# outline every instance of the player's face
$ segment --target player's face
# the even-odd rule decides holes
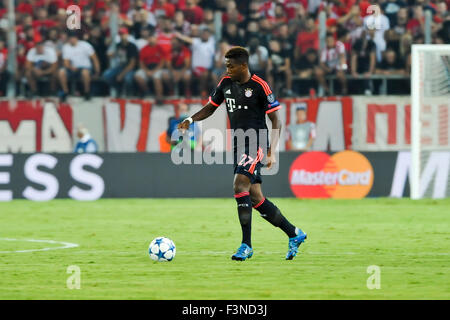
[[[230,76],[231,80],[234,81],[241,79],[246,70],[246,65],[237,63],[232,59],[230,59],[226,58],[226,61],[227,75]]]

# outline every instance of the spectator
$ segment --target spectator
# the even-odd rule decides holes
[[[23,34],[21,34],[18,43],[22,45],[25,49],[25,53],[27,53],[29,49],[30,49],[36,45],[34,44],[42,39],[41,35],[32,28],[34,27],[29,26],[25,26],[23,30]]]
[[[32,25],[35,31],[41,32],[44,29],[49,29],[56,26],[58,24],[53,20],[48,18],[48,13],[47,8],[43,7],[39,7],[37,10],[37,19],[33,21]]]
[[[222,77],[226,74],[225,54],[231,47],[228,42],[227,42],[223,40],[219,43],[218,51],[217,49],[214,59],[214,68],[212,73],[213,83],[218,83]]]
[[[48,30],[47,36],[45,41],[44,44],[46,47],[50,47],[56,51],[58,60],[59,60],[59,57],[57,44],[59,40],[59,30],[55,28],[52,28]]]
[[[315,124],[311,122],[307,121],[306,104],[301,104],[296,109],[296,123],[288,126],[287,135],[288,139],[287,144],[288,150],[303,151],[309,151],[315,139],[316,135]]]
[[[374,37],[374,41],[376,45],[376,50],[377,62],[381,61],[382,56],[382,52],[386,50],[386,42],[384,36],[386,30],[390,29],[389,19],[384,15],[382,9],[377,17],[377,23],[374,19],[374,15],[367,15],[364,19],[364,25],[373,28],[375,27],[375,23],[379,24],[379,29],[377,24],[377,26]]]
[[[411,33],[413,37],[418,35],[420,34],[424,35],[424,30],[425,20],[423,8],[421,5],[416,5],[415,7],[414,5],[412,12],[413,12],[413,16],[408,22],[406,26],[407,29],[409,33]]]
[[[329,90],[326,81],[325,76],[328,75],[335,74],[341,85],[341,91],[343,95],[347,94],[347,81],[345,73],[348,68],[346,61],[346,51],[343,42],[339,40],[335,41],[333,34],[328,33],[326,39],[326,47],[321,53],[320,61],[320,65],[315,72],[317,80],[323,88],[325,92],[325,96],[329,94]],[[340,40],[347,34],[346,31],[341,29]]]
[[[212,9],[206,8],[204,11],[203,20],[201,24],[208,27],[213,33],[215,29],[214,17],[214,13]],[[236,23],[238,22],[232,21],[229,22],[232,23]]]
[[[8,52],[6,48],[5,47],[5,43],[3,39],[0,39],[0,96],[6,95],[7,82],[8,82],[9,75],[7,69],[7,60]]]
[[[165,17],[161,17],[159,25],[160,27],[157,33],[157,43],[162,47],[165,58],[169,56],[171,52],[171,41],[175,36],[173,32],[173,26],[171,20]]]
[[[443,42],[447,44],[450,44],[450,12],[447,16],[446,20],[442,23],[441,29],[438,31],[438,35],[442,38]]]
[[[410,76],[411,68],[411,56],[412,36],[408,33],[402,36],[400,43],[400,48],[399,53],[401,57],[404,57],[405,61],[405,73]]]
[[[388,75],[401,75],[405,74],[405,65],[404,60],[403,62],[401,58],[399,58],[394,50],[390,48],[388,48],[385,53],[381,63],[378,64],[376,68],[376,72],[377,74]]]
[[[138,52],[140,52],[144,46],[145,47],[148,43],[148,39],[150,35],[151,32],[153,32],[154,27],[145,27],[147,28],[143,28],[140,32],[140,36],[139,38],[135,40],[134,44],[136,45]]]
[[[270,55],[268,61],[268,79],[273,89],[279,87],[279,83],[275,83],[275,79],[277,79],[277,82],[282,79],[284,80],[283,87],[285,88],[284,92],[286,96],[293,96],[292,87],[292,80],[291,61],[289,55],[286,51],[282,50],[281,46],[278,40],[271,40],[269,44]]]
[[[211,34],[211,30],[207,27],[202,27],[200,33],[200,37],[196,37],[192,38],[178,33],[175,34],[181,40],[191,44],[192,58],[192,72],[195,78],[199,79],[199,85],[201,96],[205,99],[209,90],[208,81],[210,77],[210,74],[214,66],[213,66],[215,51],[215,42],[214,38]]]
[[[157,17],[163,16],[168,18],[171,19],[174,17],[175,11],[175,5],[171,3],[166,0],[154,0],[152,6],[151,5],[151,10],[155,15]]]
[[[272,39],[273,35],[273,31],[272,26],[270,22],[267,18],[261,18],[259,21],[259,40],[261,45],[267,48],[268,46],[269,41]]]
[[[446,4],[443,0],[437,4],[437,12],[433,20],[437,23],[433,26],[433,32],[436,32],[436,35],[440,38],[441,38],[444,43],[450,43],[450,13],[448,10],[447,2]],[[448,2],[450,6],[450,1],[448,1]]]
[[[235,23],[229,23],[224,26],[223,37],[224,40],[233,46],[243,46],[245,41],[243,37],[240,35],[238,27]]]
[[[249,21],[249,24],[248,22],[247,27],[245,33],[245,38],[248,39],[255,37],[259,38],[259,24],[255,21]]]
[[[402,58],[397,56],[396,52],[393,49],[389,48],[385,52],[382,61],[377,65],[376,69],[376,73],[387,76],[392,75],[406,75],[406,63]],[[387,90],[392,94],[398,94],[402,89],[403,84],[400,81],[388,82],[386,90]]]
[[[192,24],[201,24],[203,21],[203,14],[204,16],[203,9],[199,6],[198,5],[198,0],[186,0],[186,5],[184,9],[183,10],[186,21],[187,21]]]
[[[364,30],[364,24],[363,26],[364,21],[361,16],[360,7],[358,3],[354,3],[350,9],[347,14],[337,19],[338,26],[342,27],[348,30],[350,34],[351,42],[353,43],[360,38],[362,33]]]
[[[276,38],[280,43],[281,47],[283,51],[291,60],[292,62],[294,52],[295,36],[292,34],[290,34],[288,25],[283,25],[278,28],[278,34]]]
[[[374,29],[368,29],[367,34],[363,33],[361,38],[357,40],[353,46],[351,56],[351,71],[353,77],[358,77],[361,75],[365,78],[364,83],[364,93],[367,95],[371,95],[373,90],[372,86],[371,81],[367,79],[374,74],[375,70],[376,62],[376,46],[372,39],[373,39],[375,31]]]
[[[388,29],[390,30],[386,30],[385,35],[386,46],[388,49],[388,47],[393,49],[398,52],[400,47],[400,41],[401,35],[397,34],[393,29]]]
[[[299,31],[304,30],[305,28],[305,22],[307,21],[308,13],[307,11],[308,5],[307,3],[306,6],[301,3],[298,4],[296,4],[296,7],[294,12],[293,10],[293,15],[290,19],[288,23],[289,25],[289,29],[292,30],[292,35],[296,37]]]
[[[348,44],[351,46],[345,49],[350,49],[352,44],[354,44],[357,40],[361,38],[363,33],[367,28],[365,28],[364,23],[364,19],[360,18],[362,19],[356,19],[355,18],[354,23],[351,28],[347,28],[348,31],[349,29],[349,33],[350,43]]]
[[[261,45],[258,38],[254,37],[249,40],[248,44],[249,58],[249,68],[251,72],[265,79],[268,64],[269,54],[267,48]]]
[[[172,82],[169,87],[176,89],[176,95],[179,95],[179,83],[183,81],[184,87],[184,95],[189,98],[191,97],[190,83],[191,79],[191,53],[189,49],[183,44],[179,38],[174,37],[172,40],[172,46],[171,59],[168,67],[170,74],[170,79]]]
[[[26,57],[26,63],[25,74],[31,91],[28,97],[34,97],[37,93],[37,80],[40,80],[44,78],[48,78],[50,84],[50,88],[53,93],[56,89],[57,71],[58,66],[57,63],[57,56],[56,51],[52,48],[44,45],[44,40],[39,41],[35,47],[29,50]]]
[[[251,21],[256,21],[260,19],[263,15],[262,12],[259,11],[259,4],[257,0],[252,0],[249,5],[249,13],[248,11],[247,19]]]
[[[360,9],[359,5],[355,3],[351,7],[351,8],[348,12],[348,13],[338,18],[337,21],[338,24],[344,27],[348,30],[351,30],[360,25],[360,20],[361,22],[362,18],[360,14]]]
[[[98,152],[98,146],[96,142],[90,135],[88,129],[81,125],[80,124],[77,130],[77,135],[79,139],[74,149],[74,153],[94,153]]]
[[[136,73],[134,77],[140,89],[140,93],[143,97],[148,91],[148,81],[152,80],[155,92],[157,104],[162,104],[163,100],[163,84],[162,79],[164,74],[167,74],[167,70],[164,69],[166,62],[163,48],[157,44],[157,39],[154,31],[149,33],[148,44],[139,52],[140,68]]]
[[[156,18],[153,12],[147,10],[145,4],[143,0],[136,0],[133,7],[130,8],[127,13],[127,21],[126,25],[130,26],[133,34],[139,37],[142,29],[151,26],[156,28],[157,22]]]
[[[319,40],[318,31],[316,27],[315,22],[313,17],[308,17],[306,23],[305,30],[299,32],[297,36],[296,43],[295,54],[297,58],[304,54],[307,50],[311,48],[317,50],[319,49]]]
[[[174,30],[179,32],[182,34],[186,35],[190,35],[191,31],[191,24],[187,21],[185,20],[183,11],[182,10],[178,10],[175,12],[174,19]]]
[[[241,15],[237,9],[237,6],[235,1],[228,1],[226,5],[226,10],[227,11],[222,14],[222,24],[225,25],[232,23],[238,24],[244,21],[245,18]],[[206,9],[205,12],[206,14]]]
[[[177,128],[178,124],[180,123],[189,116],[189,110],[188,105],[184,103],[180,103],[178,106],[178,116],[171,117],[168,121],[168,126],[166,138],[168,143],[171,143],[172,149],[182,141],[182,137],[180,136],[180,132]],[[198,123],[192,123],[188,129],[188,133],[190,140],[190,146],[192,150],[202,150],[202,138],[201,131],[199,127]]]
[[[401,8],[405,8],[406,7],[406,3],[404,1],[400,0],[388,0],[381,4],[381,7],[389,20],[391,26],[395,26],[397,23],[398,12],[399,12]]]
[[[313,77],[315,69],[318,64],[318,54],[316,50],[311,48],[306,51],[306,53],[298,58],[294,59],[293,67],[296,75],[297,76],[302,79],[307,79]]]
[[[102,33],[100,26],[95,26],[87,32],[86,35],[87,40],[86,41],[90,43],[94,49],[100,65],[100,74],[106,70],[108,66],[108,60],[107,51],[109,39],[105,38],[105,37]]]
[[[115,52],[109,52],[110,59],[112,67],[106,70],[103,74],[104,79],[111,87],[115,87],[119,92],[124,81],[126,91],[131,93],[134,80],[134,73],[138,63],[138,53],[136,45],[128,41],[129,30],[123,26],[119,31],[121,41],[116,47]]]
[[[58,66],[61,67],[63,66],[62,51],[64,45],[68,40],[68,36],[66,32],[58,33],[60,31],[57,31],[56,34],[55,38],[52,37],[52,32],[49,33],[49,39],[50,43],[48,42],[50,45],[54,44],[54,47],[56,51],[58,59]]]
[[[282,3],[276,3],[275,5],[274,12],[274,16],[268,19],[271,21],[272,26],[274,29],[278,28],[283,25],[287,24],[288,21],[286,13],[284,7]]]
[[[407,28],[406,28],[408,21],[408,9],[406,8],[400,8],[397,13],[396,22],[396,23],[393,28],[396,33],[402,35],[406,33],[407,32]]]
[[[64,64],[63,68],[59,70],[59,78],[62,89],[60,96],[62,102],[65,101],[69,91],[68,82],[72,80],[78,80],[80,76],[83,84],[85,101],[90,99],[91,83],[91,79],[99,77],[100,71],[100,65],[94,49],[91,44],[82,40],[78,40],[78,35],[74,32],[69,32],[68,43],[64,44],[62,51],[62,56]]]

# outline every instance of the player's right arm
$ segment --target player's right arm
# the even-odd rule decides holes
[[[178,129],[187,130],[189,127],[191,123],[204,120],[213,114],[217,108],[218,107],[214,106],[211,102],[208,102],[203,108],[193,115],[185,120],[178,124]]]
[[[189,128],[190,124],[197,121],[201,121],[211,116],[224,100],[225,99],[224,94],[222,89],[224,84],[223,80],[230,77],[223,77],[209,98],[209,102],[200,110],[196,113],[190,117],[186,119],[178,125],[178,129],[185,130]]]

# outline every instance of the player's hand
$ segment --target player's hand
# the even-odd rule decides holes
[[[270,169],[276,162],[276,158],[274,154],[273,155],[271,151],[269,151],[267,155],[267,168]]]
[[[185,119],[186,120],[184,120],[178,124],[177,129],[181,130],[183,132],[189,128],[190,124],[190,122],[189,121]]]

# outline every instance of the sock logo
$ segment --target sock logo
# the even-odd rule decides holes
[[[297,158],[292,164],[290,170],[289,179],[292,192],[299,198],[330,198],[353,199],[364,198],[370,191],[372,187],[374,178],[373,169],[370,163],[365,156],[357,152],[347,150],[336,153],[331,156],[323,152],[307,152],[300,155]]]
[[[248,207],[250,206],[246,203],[242,203],[237,205],[239,206],[237,207]]]

